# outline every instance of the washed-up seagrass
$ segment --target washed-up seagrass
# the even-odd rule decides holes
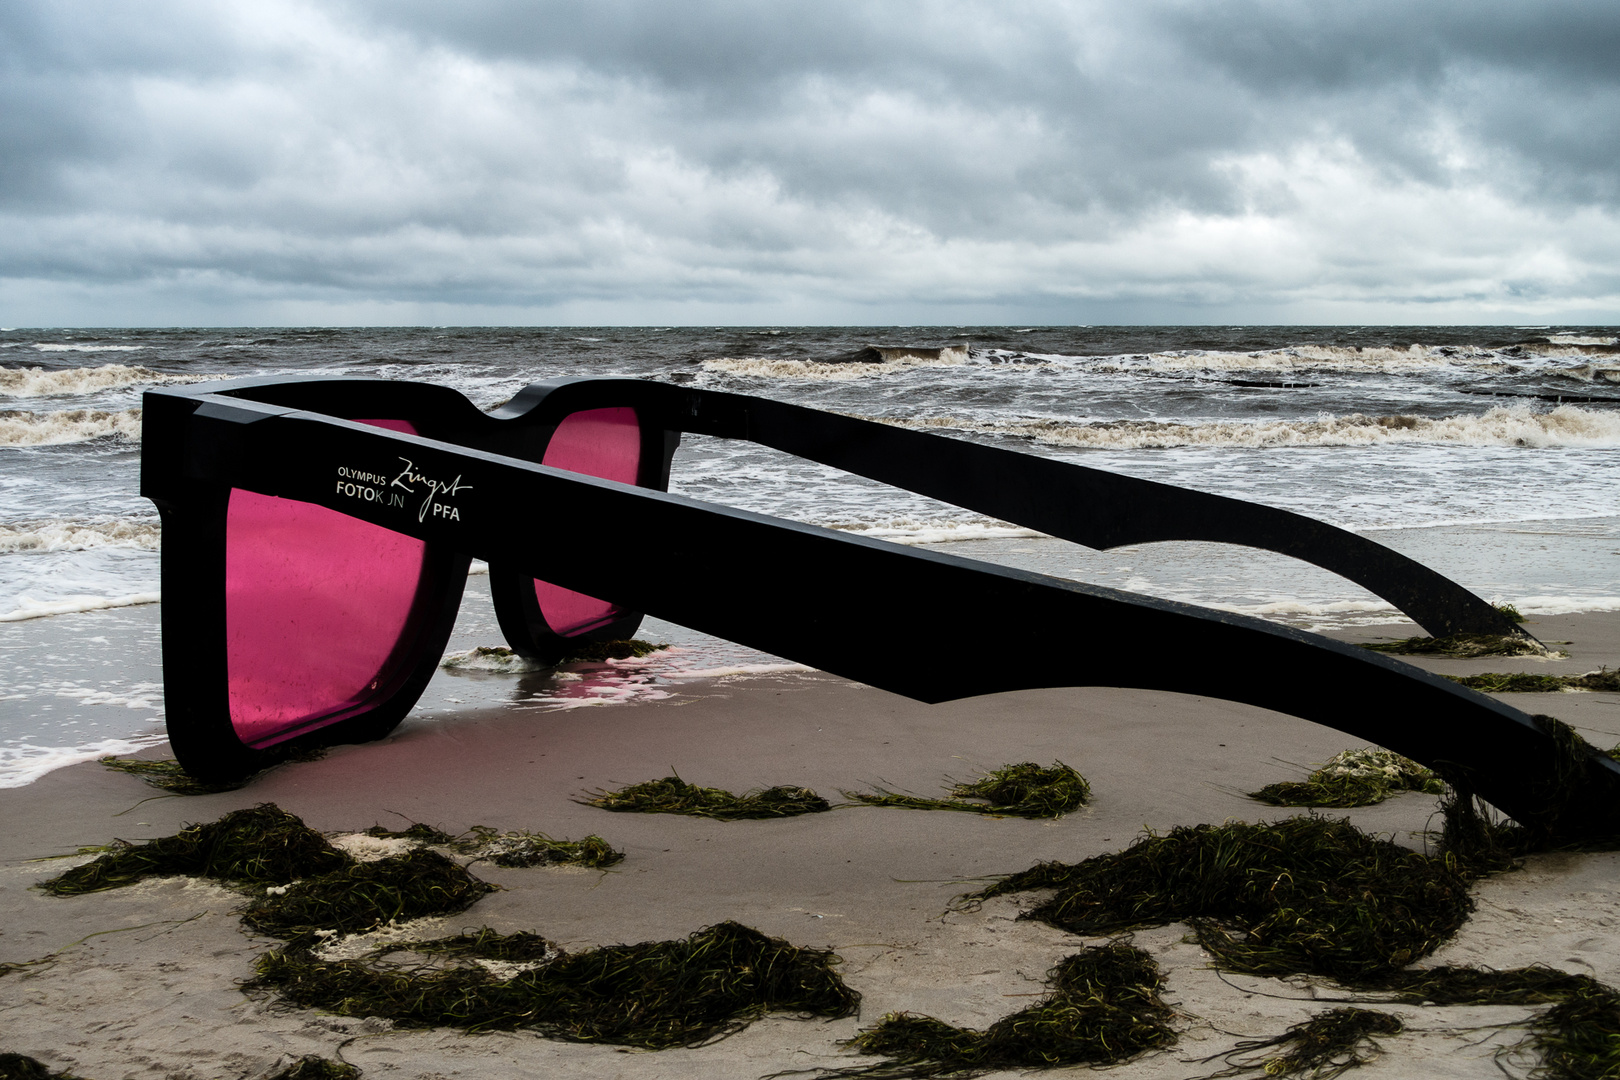
[[[268,894],[250,904],[241,914],[246,926],[270,936],[302,940],[324,931],[348,934],[368,931],[386,923],[461,911],[496,887],[474,877],[467,870],[440,853],[420,847],[403,855],[350,865],[322,875],[298,881],[280,892]]]
[[[686,782],[676,774],[665,778],[632,785],[619,790],[586,792],[589,797],[580,801],[584,804],[616,812],[662,813],[704,817],[720,820],[763,819],[824,812],[832,808],[826,800],[807,788],[782,786],[751,790],[740,795],[721,789],[700,787]]]
[[[1523,673],[1485,673],[1467,676],[1446,676],[1454,681],[1473,689],[1488,693],[1553,692],[1572,690],[1595,692],[1620,692],[1620,670],[1612,671],[1605,667],[1597,671],[1576,675],[1554,675]]]
[[[1467,878],[1438,857],[1417,853],[1364,833],[1346,821],[1307,816],[1266,824],[1199,825],[1147,836],[1122,852],[1098,856],[1077,864],[1044,863],[969,895],[971,899],[1052,887],[1057,894],[1023,915],[1083,935],[1109,934],[1135,927],[1185,921],[1222,967],[1262,975],[1322,973],[1352,984],[1395,970],[1429,954],[1460,927],[1472,909]]]
[[[946,799],[927,798],[880,789],[874,793],[843,791],[845,797],[867,805],[908,809],[961,811],[1000,816],[1016,816],[1028,818],[1056,818],[1080,808],[1090,799],[1089,783],[1075,770],[1059,761],[1046,768],[1031,761],[998,768],[973,781],[957,783],[952,786]]]
[[[150,876],[189,875],[252,885],[280,885],[301,878],[339,870],[354,863],[350,857],[334,848],[323,835],[273,804],[229,812],[214,822],[188,826],[179,833],[142,844],[120,844],[103,856],[41,884],[44,890],[56,895],[72,895],[126,886]]]
[[[612,866],[623,860],[624,855],[598,836],[590,835],[579,841],[559,840],[542,833],[520,830],[500,831],[487,826],[474,826],[466,835],[452,836],[436,828],[419,823],[414,823],[404,830],[392,831],[376,825],[366,831],[366,835],[382,838],[410,839],[428,845],[443,847],[476,860],[487,859],[499,866],[513,868],[553,865],[575,865],[596,868]]]
[[[503,980],[483,968],[459,967],[436,970],[391,970],[356,960],[322,961],[303,948],[280,949],[261,958],[248,989],[272,991],[291,1004],[345,1015],[383,1017],[405,1027],[444,1026],[478,1030],[531,1029],[554,1038],[656,1049],[698,1045],[735,1033],[768,1012],[833,1019],[854,1014],[860,998],[833,971],[840,959],[831,952],[794,946],[730,921],[677,940],[605,947],[563,956]]]
[[[822,1076],[892,1080],[940,1076],[970,1076],[994,1070],[1114,1064],[1173,1043],[1172,1011],[1161,999],[1162,979],[1156,964],[1145,952],[1118,942],[1087,950],[1064,959],[1048,973],[1050,993],[1034,1005],[999,1020],[983,1031],[957,1027],[927,1016],[891,1012],[844,1044],[861,1053],[889,1059],[879,1064],[833,1069]]]
[[[1374,1010],[1346,1007],[1320,1013],[1272,1038],[1239,1042],[1231,1051],[1221,1055],[1232,1067],[1203,1079],[1208,1080],[1224,1077],[1253,1076],[1303,1078],[1310,1080],[1329,1080],[1370,1061],[1381,1049],[1373,1036],[1396,1036],[1404,1030],[1403,1022],[1394,1015]],[[1266,1053],[1280,1048],[1283,1053]]]
[[[1273,805],[1342,808],[1375,805],[1394,795],[1408,791],[1443,794],[1447,787],[1436,774],[1413,761],[1391,751],[1370,747],[1340,752],[1311,773],[1305,780],[1274,783],[1250,794],[1251,798]]]

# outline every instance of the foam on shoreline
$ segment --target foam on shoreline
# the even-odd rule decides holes
[[[1249,448],[1423,444],[1482,446],[1606,448],[1620,446],[1620,413],[1565,405],[1541,412],[1525,405],[1496,406],[1477,416],[1459,415],[1437,418],[1409,415],[1375,416],[1355,414],[1300,420],[1229,422],[1095,421],[1032,418],[998,422],[946,416],[900,420],[884,417],[866,418],[913,430],[951,430],[1025,438],[1052,446],[1122,450],[1192,447],[1228,447]]]

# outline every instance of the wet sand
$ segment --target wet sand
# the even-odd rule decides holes
[[[986,876],[1122,849],[1147,828],[1286,816],[1243,796],[1354,744],[1337,731],[1246,706],[1183,696],[1102,688],[1029,691],[928,707],[826,675],[787,675],[689,686],[667,701],[556,713],[481,710],[409,727],[387,740],[276,770],[241,791],[180,799],[90,763],[59,770],[26,787],[0,791],[0,962],[54,960],[0,977],[0,1046],[90,1079],[263,1077],[303,1053],[343,1058],[375,1077],[739,1077],[860,1062],[837,1042],[895,1009],[981,1027],[1032,1002],[1052,964],[1090,941],[1014,917],[1032,898],[1003,897],[974,912],[948,911],[949,901]],[[171,878],[92,896],[56,899],[29,887],[72,863],[36,860],[116,838],[144,840],[260,802],[275,802],[325,832],[424,822],[454,833],[479,824],[575,838],[596,832],[628,855],[613,871],[474,869],[504,888],[424,933],[443,935],[478,926],[537,932],[570,948],[678,937],[727,918],[843,957],[842,977],[864,997],[860,1017],[828,1023],[770,1016],[738,1035],[698,1049],[645,1053],[547,1040],[531,1034],[393,1030],[385,1023],[282,1008],[236,989],[273,941],[245,933],[232,913],[242,896],[213,885]],[[1023,760],[1070,763],[1093,783],[1093,805],[1054,823],[863,807],[780,821],[720,823],[686,817],[612,814],[576,803],[579,793],[668,775],[734,790],[773,784],[807,785],[826,795],[875,784],[937,796],[946,781]],[[1515,966],[1538,961],[1620,985],[1620,855],[1545,855],[1476,887],[1479,911],[1433,961]],[[1181,1035],[1177,1046],[1109,1071],[1120,1078],[1201,1076],[1223,1066],[1200,1060],[1303,1020],[1340,994],[1328,984],[1218,975],[1179,925],[1135,934],[1163,967]],[[1498,1076],[1491,1055],[1524,1032],[1486,1027],[1525,1019],[1528,1008],[1393,1008],[1409,1025],[1360,1076]],[[1572,641],[1570,660],[1425,661],[1432,670],[1578,672],[1620,662],[1620,615],[1545,617],[1531,627],[1545,641]],[[1509,695],[1514,706],[1565,718],[1601,747],[1620,743],[1620,694]],[[1420,847],[1436,801],[1413,793],[1348,815],[1360,826]],[[1344,636],[1365,639],[1412,634],[1411,627],[1369,627]]]

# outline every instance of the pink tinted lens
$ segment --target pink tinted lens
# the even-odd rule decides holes
[[[226,600],[228,695],[233,726],[243,744],[262,747],[337,720],[391,691],[402,665],[412,662],[398,646],[406,632],[424,561],[425,543],[316,505],[232,489],[227,510]],[[416,428],[404,421],[363,420],[369,424],[412,434]]]
[[[543,458],[543,465],[629,484],[637,482],[642,444],[639,423],[633,408],[608,408],[578,412],[567,416],[557,428]],[[538,606],[552,632],[562,636],[575,636],[603,624],[620,614],[614,604],[536,579],[534,586]]]

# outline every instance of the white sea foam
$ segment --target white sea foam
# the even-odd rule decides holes
[[[1528,596],[1513,601],[1514,606],[1522,613],[1528,615],[1555,615],[1620,611],[1620,596]]]
[[[827,381],[850,381],[892,374],[914,368],[959,367],[969,361],[969,350],[965,347],[923,348],[874,347],[871,351],[879,358],[873,362],[831,362],[763,357],[720,358],[703,362],[703,368],[708,371],[761,378]]]
[[[154,550],[159,549],[160,527],[156,522],[132,521],[90,522],[53,521],[18,525],[0,525],[0,554],[69,551],[114,547]]]
[[[38,601],[26,596],[17,597],[18,608],[8,613],[0,614],[0,623],[20,621],[63,614],[134,606],[160,602],[161,594],[157,592],[144,592],[118,597],[83,595],[73,595],[45,601]]]
[[[163,706],[163,687],[161,683],[137,682],[127,687],[121,686],[113,690],[83,686],[71,683],[64,683],[53,690],[49,687],[41,687],[41,691],[52,692],[57,697],[75,699],[82,704],[161,710]]]
[[[1088,423],[1054,419],[977,421],[949,416],[902,421],[872,418],[914,429],[949,429],[1022,437],[1050,445],[1118,449],[1170,448],[1195,446],[1261,448],[1297,446],[1366,446],[1396,443],[1441,444],[1478,446],[1569,447],[1595,448],[1620,446],[1620,413],[1561,406],[1542,413],[1524,405],[1495,407],[1478,416],[1461,415],[1439,418],[1412,416],[1324,416],[1309,420],[1271,420],[1244,422],[1177,423],[1153,421],[1104,421]]]
[[[813,673],[816,669],[806,665],[790,662],[738,664],[718,667],[683,670],[674,670],[664,673],[669,679],[716,679],[777,674],[792,674]]]
[[[22,787],[57,769],[111,755],[127,755],[164,741],[164,735],[155,733],[150,736],[136,736],[120,739],[109,739],[73,747],[41,746],[29,743],[0,747],[0,788]]]
[[[74,409],[54,412],[37,412],[14,410],[0,411],[0,447],[55,445],[77,443],[110,436],[138,442],[141,437],[141,409],[114,411]]]
[[[187,381],[182,377],[166,375],[144,367],[108,364],[96,367],[49,370],[38,367],[14,368],[0,368],[0,396],[17,397],[60,396],[79,396],[127,386]]]
[[[546,669],[546,665],[514,653],[511,649],[503,646],[479,646],[466,651],[447,654],[441,661],[441,667],[453,671],[493,672],[500,673],[525,673]]]
[[[1607,356],[1609,340],[1584,339],[1515,346],[1507,351],[1479,346],[1439,346],[1414,344],[1405,348],[1304,345],[1242,353],[1198,350],[1088,357],[1065,354],[1009,354],[1064,367],[1079,367],[1095,372],[1128,374],[1150,372],[1264,373],[1273,375],[1346,374],[1402,374],[1451,368],[1482,372],[1498,372],[1510,368],[1547,367],[1558,374],[1561,360],[1592,357],[1594,347]]]
[[[1548,341],[1553,344],[1562,345],[1587,346],[1613,346],[1620,342],[1620,338],[1612,337],[1598,337],[1566,333],[1550,335]]]
[[[831,522],[827,527],[853,535],[875,538],[903,545],[914,546],[992,539],[1040,538],[1046,535],[1035,530],[984,519],[966,522],[934,522],[900,519],[879,523],[850,524],[843,522]]]
[[[65,343],[36,343],[31,347],[42,352],[85,352],[89,353],[106,352],[128,352],[149,350],[152,346],[142,345],[108,345]]]
[[[1562,376],[1588,382],[1597,382],[1620,383],[1620,366],[1604,366],[1596,364],[1587,364],[1563,369],[1557,373]]]

